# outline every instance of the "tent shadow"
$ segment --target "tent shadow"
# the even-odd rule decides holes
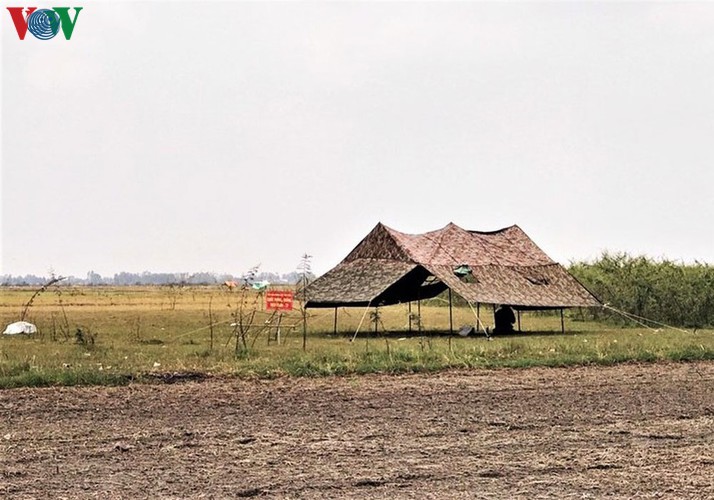
[[[559,330],[536,330],[532,331],[515,331],[511,333],[499,334],[492,335],[493,338],[523,338],[537,336],[567,336],[575,334],[576,332],[567,330],[563,332]]]
[[[451,333],[447,330],[430,330],[426,331],[388,331],[382,332],[366,331],[357,333],[356,339],[378,339],[397,340],[403,338],[418,338],[422,337],[441,338],[447,338],[449,337],[475,339],[475,340],[488,338],[484,332],[473,333],[465,337],[459,336],[457,332]],[[505,338],[521,338],[549,336],[566,336],[578,333],[566,331],[564,334],[560,331],[550,330],[538,330],[536,331],[517,331],[510,333],[490,335],[495,340]],[[354,336],[354,332],[340,332],[336,333],[328,332],[323,332],[320,336],[336,338],[345,338],[350,339]]]

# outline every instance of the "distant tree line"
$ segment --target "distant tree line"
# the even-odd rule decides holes
[[[691,264],[679,263],[664,259],[654,259],[644,256],[632,256],[626,253],[611,253],[605,252],[596,261],[571,263],[569,271],[602,301],[617,309],[675,326],[698,328],[714,325],[714,266],[697,262]],[[625,321],[624,319],[605,310],[593,310],[589,312],[597,319],[606,318],[613,321]]]
[[[93,271],[89,271],[85,278],[71,276],[62,283],[66,285],[78,285],[99,286],[103,285],[120,286],[145,285],[202,285],[221,284],[227,281],[240,281],[242,276],[235,276],[231,274],[219,274],[207,272],[189,273],[157,273],[147,272],[137,273],[123,272],[117,273],[110,277],[105,277]],[[25,275],[11,275],[0,275],[0,285],[7,286],[40,286],[49,280],[47,276]],[[267,281],[273,284],[295,284],[301,279],[301,272],[295,271],[289,273],[259,272],[254,275],[254,281]]]

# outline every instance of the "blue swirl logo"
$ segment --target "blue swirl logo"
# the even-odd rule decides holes
[[[60,17],[54,10],[44,9],[37,10],[31,14],[27,22],[27,29],[37,38],[41,40],[48,40],[54,37],[58,33],[60,26]]]

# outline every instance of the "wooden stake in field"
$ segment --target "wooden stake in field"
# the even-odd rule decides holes
[[[214,350],[213,349],[214,341],[213,315],[212,317],[212,295],[209,299],[208,308],[209,318],[210,340],[210,351]]]
[[[303,338],[302,347],[303,351],[306,351],[307,328],[307,316],[303,305],[303,322],[302,320],[303,328]]]

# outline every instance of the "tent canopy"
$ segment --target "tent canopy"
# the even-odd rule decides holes
[[[492,232],[467,231],[452,223],[439,230],[417,235],[402,233],[379,223],[350,253],[343,261],[309,286],[307,307],[337,307],[389,305],[434,297],[448,288],[471,303],[509,304],[520,309],[541,309],[601,306],[600,302],[562,266],[551,259],[516,225]]]

